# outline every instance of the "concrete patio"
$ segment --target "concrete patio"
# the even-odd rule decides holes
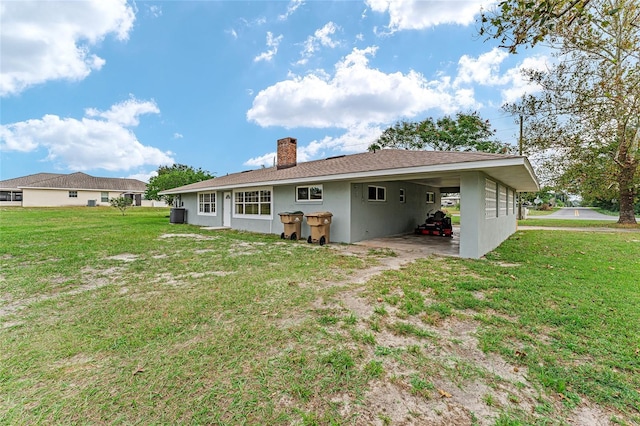
[[[459,257],[459,244],[460,228],[454,225],[453,234],[453,238],[444,237],[409,234],[379,238],[372,239],[358,242],[353,244],[370,248],[385,248],[397,251],[402,251],[420,255],[425,257],[431,255],[438,255]]]

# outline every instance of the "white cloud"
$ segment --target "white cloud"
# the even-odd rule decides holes
[[[317,51],[320,46],[334,48],[340,45],[340,42],[332,39],[332,36],[341,28],[332,22],[330,22],[314,32],[314,35],[308,37],[304,44],[304,48],[301,54],[303,58],[297,62],[298,65],[302,65],[306,64],[308,58],[312,56]]]
[[[370,58],[376,55],[376,46],[360,50],[356,48],[336,64],[332,75],[323,70],[314,70],[305,75],[289,74],[286,80],[278,82],[258,92],[247,114],[247,119],[263,127],[280,126],[287,128],[313,128],[344,129],[345,133],[337,137],[329,137],[311,142],[304,146],[299,143],[298,161],[307,161],[335,151],[352,152],[364,151],[392,122],[403,119],[422,119],[430,113],[453,114],[457,112],[482,109],[483,105],[476,99],[476,91],[487,88],[502,96],[502,102],[514,101],[525,92],[532,93],[538,89],[530,84],[522,77],[521,70],[527,68],[542,69],[549,60],[544,56],[525,58],[521,62],[510,68],[505,67],[507,55],[502,51],[495,49],[475,57],[465,55],[460,58],[456,73],[452,76],[440,71],[436,79],[428,80],[416,71],[385,73],[370,66]],[[275,156],[273,152],[250,159],[244,164],[254,166],[271,166]]]
[[[452,86],[459,88],[466,85],[476,84],[480,86],[501,87],[502,102],[513,102],[517,100],[525,93],[533,94],[540,90],[539,86],[531,83],[524,77],[522,71],[526,69],[544,70],[549,65],[549,58],[545,56],[536,56],[528,57],[514,67],[501,72],[502,63],[509,57],[508,52],[495,48],[491,51],[481,54],[476,58],[465,55],[461,57],[458,63],[458,72]]]
[[[324,26],[320,29],[316,30],[314,34],[314,38],[323,46],[333,48],[339,45],[339,42],[332,40],[331,36],[335,34],[340,27],[333,22],[329,22]]]
[[[265,61],[270,61],[274,57],[278,50],[278,47],[284,36],[280,35],[275,38],[271,32],[267,32],[266,40],[266,44],[269,49],[254,58],[254,62]]]
[[[304,0],[291,0],[288,5],[286,13],[279,16],[278,19],[281,20],[285,20],[295,12],[298,8],[304,4]]]
[[[445,113],[451,113],[471,106],[466,92],[459,96],[455,93],[449,93],[451,86],[448,80],[427,81],[419,72],[411,71],[405,74],[398,72],[388,74],[369,66],[369,57],[375,55],[377,47],[370,47],[361,50],[356,48],[340,62],[336,64],[333,77],[322,71],[314,71],[304,76],[292,76],[261,91],[256,95],[252,106],[247,113],[248,120],[253,121],[262,126],[269,126],[327,128],[331,127],[348,128],[364,123],[371,124],[389,123],[400,117],[412,117],[430,109],[439,109]]]
[[[338,151],[348,153],[362,152],[366,150],[370,144],[376,140],[385,129],[379,126],[362,123],[347,129],[345,133],[336,137],[326,137],[320,140],[309,143],[303,150],[305,161],[324,156],[326,152],[337,150]]]
[[[173,138],[176,139],[181,139],[185,137],[180,133],[176,132],[175,134],[174,132]]]
[[[275,160],[276,156],[276,152],[271,152],[261,156],[252,158],[246,161],[243,165],[258,167],[262,166],[266,167],[270,167],[274,165]]]
[[[0,97],[18,93],[33,85],[59,79],[80,80],[86,77],[94,70],[98,70],[105,64],[105,60],[92,53],[90,48],[109,35],[113,35],[119,40],[127,40],[135,18],[134,11],[125,0],[93,0],[65,2],[20,0],[3,2],[0,6],[0,37],[2,41],[2,61],[0,61]]]
[[[139,123],[139,116],[143,114],[154,113],[160,113],[159,109],[154,101],[139,101],[130,94],[130,99],[126,101],[113,105],[109,110],[102,112],[94,108],[87,108],[84,113],[89,117],[99,117],[104,118],[111,122],[127,127],[137,126]]]
[[[147,7],[147,13],[151,16],[155,18],[162,16],[162,9],[160,6],[156,5],[152,5]]]
[[[503,103],[511,103],[516,101],[526,94],[532,95],[540,91],[541,87],[538,85],[530,82],[523,75],[523,70],[527,69],[540,70],[546,70],[550,65],[550,58],[543,56],[525,58],[516,68],[509,69],[505,74],[505,78],[509,80],[510,86],[501,91]]]
[[[476,83],[483,85],[495,85],[504,83],[504,76],[499,76],[500,65],[509,55],[506,51],[502,49],[495,48],[490,51],[482,54],[475,58],[465,55],[461,57],[458,63],[458,74],[454,82],[456,86],[463,84]]]
[[[389,13],[388,31],[394,32],[400,30],[419,30],[443,24],[453,24],[468,25],[474,22],[475,17],[483,7],[495,2],[491,0],[439,0],[435,1],[413,0],[365,0],[365,2],[372,11],[380,13]]]
[[[362,152],[366,150],[370,144],[378,138],[382,132],[383,128],[366,124],[360,124],[346,130],[342,135],[335,137],[328,136],[320,140],[314,140],[305,145],[301,145],[302,141],[298,141],[297,161],[300,162],[310,161],[319,158],[325,157],[327,153],[336,151],[348,153]],[[243,165],[259,167],[261,166],[268,167],[273,166],[276,156],[276,152],[271,152],[261,156],[255,157],[246,161]]]
[[[149,182],[151,178],[158,175],[157,171],[152,171],[148,173],[141,172],[143,173],[138,173],[132,174],[127,176],[127,178],[132,179],[136,179],[141,181],[147,183]]]
[[[225,32],[231,35],[234,39],[238,39],[238,34],[235,29],[229,29],[231,30],[226,30]]]
[[[56,115],[46,115],[41,119],[34,119],[0,126],[0,148],[5,151],[31,152],[41,148],[48,152],[46,160],[51,161],[66,169],[73,170],[83,170],[102,169],[110,171],[129,170],[146,165],[158,166],[174,163],[171,152],[163,152],[156,148],[144,145],[138,141],[136,136],[128,127],[138,125],[138,115],[149,113],[160,113],[154,103],[137,101],[133,98],[115,105],[105,112],[100,112],[94,109],[87,109],[88,115],[82,119],[62,118]],[[89,117],[99,117],[104,119],[95,119]]]

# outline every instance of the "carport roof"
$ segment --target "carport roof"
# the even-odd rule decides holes
[[[459,186],[460,173],[467,171],[481,171],[519,191],[537,191],[539,187],[535,173],[526,157],[521,156],[475,152],[419,151],[385,149],[380,151],[330,157],[325,159],[299,163],[292,167],[281,169],[272,167],[230,174],[172,189],[163,191],[159,194],[176,194],[212,190],[220,190],[261,185],[278,185],[347,180],[354,181],[393,180],[414,180],[441,187]]]

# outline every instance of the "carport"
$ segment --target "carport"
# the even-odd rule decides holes
[[[415,173],[409,173],[407,168],[394,170],[397,174],[378,175],[375,182],[388,182],[403,186],[417,185],[426,193],[433,193],[433,204],[424,210],[407,205],[407,208],[416,210],[413,216],[414,227],[425,221],[429,210],[440,210],[441,196],[446,193],[460,193],[460,226],[454,229],[454,239],[431,236],[413,236],[413,228],[391,234],[376,236],[372,238],[352,238],[360,244],[378,247],[386,245],[422,251],[426,253],[438,253],[469,258],[478,258],[495,248],[516,231],[517,219],[518,192],[538,191],[539,186],[531,165],[525,157],[495,155],[488,159],[484,158],[480,161],[456,162],[416,168]],[[378,220],[388,223],[397,219],[399,213],[392,213]],[[373,182],[362,179],[355,182]],[[448,153],[452,154],[472,154],[470,153]]]

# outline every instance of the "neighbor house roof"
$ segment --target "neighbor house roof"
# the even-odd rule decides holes
[[[444,173],[452,176],[464,171],[480,170],[520,191],[538,191],[538,183],[532,168],[526,157],[510,155],[475,152],[421,151],[385,149],[378,151],[332,157],[325,159],[299,163],[295,166],[282,169],[272,167],[236,173],[164,191],[159,194],[175,194],[210,190],[227,189],[260,185],[280,185],[319,181],[390,179],[394,180],[414,178],[419,179]]]
[[[17,190],[21,187],[30,185],[34,183],[58,177],[63,176],[62,174],[48,173],[39,173],[0,181],[0,189],[5,190]]]
[[[9,188],[9,185],[16,185],[11,188],[26,189],[49,189],[82,190],[117,191],[128,192],[144,192],[146,188],[146,184],[136,179],[96,177],[80,172],[69,174],[57,174],[43,173],[2,181],[0,181],[0,188]]]

